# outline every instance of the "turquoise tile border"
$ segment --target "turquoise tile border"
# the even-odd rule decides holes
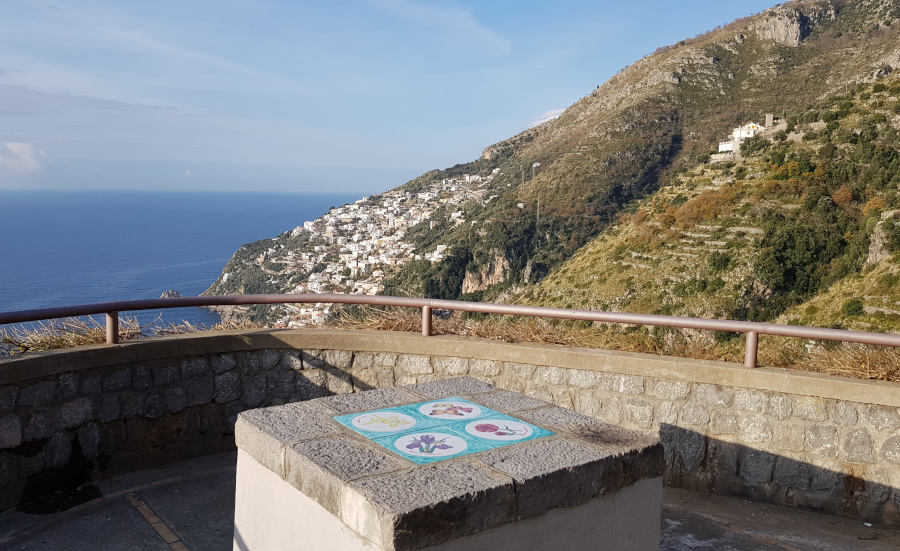
[[[552,435],[553,432],[508,415],[498,414],[466,422],[458,422],[447,427],[451,430],[463,435],[472,440],[480,442],[492,448],[501,447],[516,443],[525,442]]]
[[[332,417],[337,421],[387,449],[414,463],[421,465],[550,436],[553,432],[459,397],[449,397],[443,399]]]
[[[420,465],[426,464],[485,451],[492,448],[482,443],[464,436],[441,426],[435,426],[429,430],[415,431],[373,439],[373,441],[406,459]]]
[[[426,429],[436,425],[435,421],[420,415],[413,415],[403,407],[394,407],[338,416],[333,418],[343,425],[371,439],[379,438],[386,435]]]

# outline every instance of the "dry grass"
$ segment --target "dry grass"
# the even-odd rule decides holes
[[[524,342],[634,352],[699,359],[743,363],[744,339],[719,342],[712,339],[709,333],[678,330],[654,331],[642,328],[604,324],[591,325],[543,319],[502,316],[486,316],[476,320],[455,312],[447,318],[433,317],[432,335],[448,334],[500,340],[507,342]],[[806,340],[762,336],[759,348],[758,365],[832,374],[855,378],[900,381],[900,349],[847,343],[817,344]],[[415,332],[421,331],[421,314],[417,311],[365,307],[350,315],[338,315],[330,324],[345,328]]]
[[[0,357],[56,349],[104,343],[106,339],[105,323],[99,322],[92,317],[72,318],[39,322],[30,326],[16,325],[0,326]],[[119,317],[120,341],[187,333],[207,330],[244,329],[260,327],[248,321],[226,321],[210,327],[185,321],[178,323],[163,324],[159,318],[148,324],[142,325],[133,317]]]

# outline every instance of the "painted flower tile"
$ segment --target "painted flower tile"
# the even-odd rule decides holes
[[[334,419],[388,449],[415,463],[420,465],[548,436],[555,433],[458,397],[449,397],[443,399],[396,407],[338,416]]]

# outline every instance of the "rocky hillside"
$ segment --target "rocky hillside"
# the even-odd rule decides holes
[[[678,172],[660,190],[635,203],[614,224],[542,282],[523,291],[519,300],[535,304],[663,314],[762,320],[869,330],[900,330],[900,192],[900,78],[889,76],[829,97],[788,117],[786,122],[742,143],[742,155],[731,161],[700,165]]]
[[[511,288],[532,284],[550,273],[611,224],[629,203],[679,181],[678,173],[704,161],[733,127],[771,112],[779,115],[798,112],[820,99],[878,79],[900,67],[900,20],[900,3],[896,0],[819,1],[791,2],[708,33],[662,49],[630,66],[564,112],[559,118],[486,148],[481,159],[446,170],[430,172],[405,185],[409,190],[461,173],[477,173],[499,166],[501,174],[492,183],[493,202],[468,206],[464,213],[465,225],[444,224],[436,217],[428,227],[415,228],[410,235],[419,250],[427,251],[439,244],[450,245],[449,264],[409,263],[385,286],[388,293],[485,300],[503,296]]]
[[[884,244],[892,241],[885,223],[875,230],[882,213],[896,207],[889,183],[869,184],[863,168],[877,162],[867,148],[892,147],[894,69],[900,67],[900,0],[796,0],[667,47],[641,59],[601,85],[554,120],[486,148],[478,160],[426,173],[390,193],[393,201],[438,201],[420,222],[406,226],[384,225],[387,205],[378,202],[368,219],[366,266],[330,264],[359,258],[350,235],[298,232],[244,247],[210,292],[276,292],[308,285],[327,264],[334,290],[344,290],[341,271],[355,280],[381,274],[372,284],[388,294],[558,304],[755,319],[800,315],[796,309],[850,276],[865,273],[859,258],[869,251],[870,235],[883,235]],[[762,123],[766,112],[788,119],[790,128],[752,144],[743,161],[732,166],[707,164],[711,155],[734,127],[752,121]],[[809,247],[788,252],[797,233],[782,229],[786,220],[798,226]],[[406,256],[391,255],[379,241],[380,231]],[[890,308],[863,303],[863,318],[873,308]],[[650,272],[658,282],[644,281]]]

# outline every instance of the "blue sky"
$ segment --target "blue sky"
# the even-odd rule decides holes
[[[325,3],[296,0],[81,0],[77,1],[7,0],[0,23],[0,189],[133,189],[374,193],[393,188],[430,169],[475,160],[486,146],[511,136],[577,101],[624,67],[658,48],[770,7],[775,2],[754,0],[673,2],[669,0],[531,2],[523,0],[337,0]]]

